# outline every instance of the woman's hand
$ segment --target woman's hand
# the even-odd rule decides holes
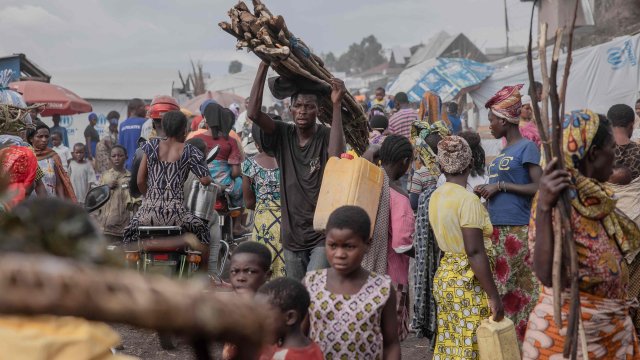
[[[554,158],[545,168],[540,180],[538,204],[539,208],[545,211],[550,211],[556,204],[562,192],[572,184],[570,172],[564,170],[556,169],[557,163],[558,163],[557,158]]]
[[[344,82],[341,80],[336,78],[332,78],[331,81],[331,89],[332,87],[331,95],[331,99],[333,104],[341,104],[343,98],[347,91]]]
[[[495,194],[499,192],[499,185],[497,184],[483,184],[485,185],[480,185],[475,188],[474,191],[485,199],[487,200],[494,196]]]
[[[497,322],[501,321],[504,317],[504,311],[503,304],[499,296],[494,298],[490,298],[489,301],[489,305],[491,312],[493,316],[493,321]]]
[[[113,180],[109,185],[111,189],[116,189],[118,186],[118,180]]]

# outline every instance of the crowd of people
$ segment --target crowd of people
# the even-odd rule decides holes
[[[136,242],[138,225],[175,225],[196,235],[203,244],[210,244],[209,271],[217,271],[218,239],[212,238],[208,223],[185,208],[185,184],[197,179],[203,186],[215,183],[228,189],[233,206],[254,211],[252,241],[241,243],[231,256],[230,283],[236,293],[269,303],[279,315],[274,324],[274,344],[263,351],[263,359],[400,358],[400,344],[411,332],[430,340],[435,359],[475,359],[479,357],[476,331],[483,319],[512,320],[523,359],[553,359],[563,352],[569,307],[568,274],[563,272],[562,327],[553,320],[554,209],[563,191],[571,192],[571,228],[577,249],[582,342],[578,352],[591,359],[633,359],[639,357],[640,312],[631,306],[640,294],[640,145],[631,139],[640,113],[640,99],[635,105],[613,104],[606,115],[580,109],[566,114],[562,123],[563,169],[557,160],[541,157],[541,139],[531,107],[542,98],[521,95],[523,85],[506,85],[485,104],[492,137],[502,140],[503,147],[495,159],[485,156],[480,134],[464,126],[455,103],[443,103],[437,94],[429,91],[415,104],[402,92],[389,97],[379,88],[369,104],[363,104],[369,119],[369,146],[362,157],[380,167],[384,179],[375,219],[357,206],[341,206],[330,215],[325,232],[314,231],[313,220],[327,161],[351,150],[345,142],[341,104],[347,90],[342,80],[332,79],[329,96],[332,106],[331,127],[317,121],[320,93],[301,85],[290,99],[289,122],[261,106],[269,64],[262,62],[243,113],[239,107],[226,108],[212,100],[203,103],[197,121],[169,96],[157,96],[148,107],[141,99],[130,100],[125,121],[116,111],[108,115],[109,130],[101,139],[95,128],[97,116],[90,113],[84,142],[71,145],[57,115],[52,128],[31,117],[20,95],[0,86],[2,106],[22,109],[14,119],[1,114],[0,157],[13,196],[3,198],[4,213],[28,197],[59,197],[82,205],[90,187],[107,184],[112,191],[109,202],[94,215],[102,232],[112,243]],[[205,155],[216,146],[220,149],[211,163],[205,163]],[[234,345],[226,344],[223,358],[234,359]],[[248,138],[255,144],[255,156],[243,151]]]

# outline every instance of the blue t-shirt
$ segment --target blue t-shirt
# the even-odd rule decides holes
[[[138,146],[137,144],[140,137],[142,126],[146,120],[145,118],[132,117],[127,119],[121,123],[119,127],[118,144],[119,144],[126,148],[128,156],[125,165],[128,170],[131,170],[131,164],[133,159],[133,155],[135,152]]]
[[[540,153],[536,145],[532,142],[526,139],[522,139],[516,143],[503,149],[501,153],[494,159],[489,167],[489,184],[495,184],[501,181],[517,184],[527,184],[532,182],[529,172],[528,164],[539,165],[540,161]],[[488,202],[488,211],[493,225],[506,225],[517,226],[528,225],[530,217],[532,197],[506,192],[497,192]]]
[[[452,127],[452,133],[455,135],[459,134],[462,130],[462,122],[460,117],[455,116],[451,115],[447,115]]]

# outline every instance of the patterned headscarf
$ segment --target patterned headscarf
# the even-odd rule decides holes
[[[410,138],[416,152],[416,159],[420,162],[422,166],[425,166],[430,169],[430,173],[435,176],[439,176],[440,172],[436,164],[436,155],[431,148],[426,142],[427,137],[432,134],[439,134],[442,138],[451,134],[451,133],[448,127],[441,121],[437,121],[433,124],[423,121],[417,121],[412,124]]]
[[[451,125],[445,110],[443,112],[443,105],[441,99],[437,93],[430,91],[426,91],[421,100],[418,112],[418,119],[421,121],[428,122],[429,124],[433,124],[438,121],[442,121],[446,126],[450,127]]]
[[[521,95],[519,91],[523,86],[523,84],[519,84],[514,86],[505,86],[497,93],[485,103],[485,108],[489,109],[495,115],[511,123],[518,124],[520,120],[520,115],[522,103],[521,102]]]
[[[640,231],[635,223],[616,209],[617,201],[612,190],[606,185],[594,179],[586,177],[577,170],[580,162],[586,155],[591,146],[598,129],[600,122],[598,115],[589,110],[581,110],[566,114],[563,123],[563,145],[565,165],[567,170],[572,174],[576,189],[576,193],[571,202],[573,207],[582,217],[581,221],[585,222],[594,221],[601,221],[608,235],[616,240],[629,263],[635,256],[640,246]]]
[[[437,157],[438,163],[444,172],[450,174],[459,174],[468,168],[472,160],[472,151],[466,140],[461,137],[453,135],[455,136],[448,136],[442,139],[438,144],[438,153]]]

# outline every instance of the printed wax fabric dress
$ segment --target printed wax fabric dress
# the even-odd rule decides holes
[[[184,198],[183,185],[190,171],[199,178],[209,176],[209,172],[206,166],[203,153],[191,145],[186,143],[181,157],[176,162],[166,162],[159,159],[159,146],[161,139],[153,139],[146,143],[142,148],[147,157],[147,165],[148,171],[147,180],[148,188],[140,208],[125,231],[124,238],[125,243],[138,240],[137,226],[181,226],[185,231],[195,234],[202,243],[210,243],[210,234],[207,225],[200,219],[187,210],[184,206]]]
[[[272,169],[268,169],[261,166],[252,158],[247,158],[242,165],[242,173],[250,179],[256,199],[254,218],[254,227],[252,240],[263,244],[269,248],[272,254],[272,264],[273,278],[278,277],[285,276],[284,257],[280,234],[281,217],[280,194],[280,171],[278,168]]]
[[[326,359],[383,359],[383,337],[381,329],[382,311],[389,298],[391,290],[391,280],[388,276],[371,273],[362,288],[355,295],[345,295],[332,293],[326,289],[327,269],[308,273],[303,281],[310,294],[311,302],[309,309],[310,331],[310,339],[318,344],[322,350]]]

